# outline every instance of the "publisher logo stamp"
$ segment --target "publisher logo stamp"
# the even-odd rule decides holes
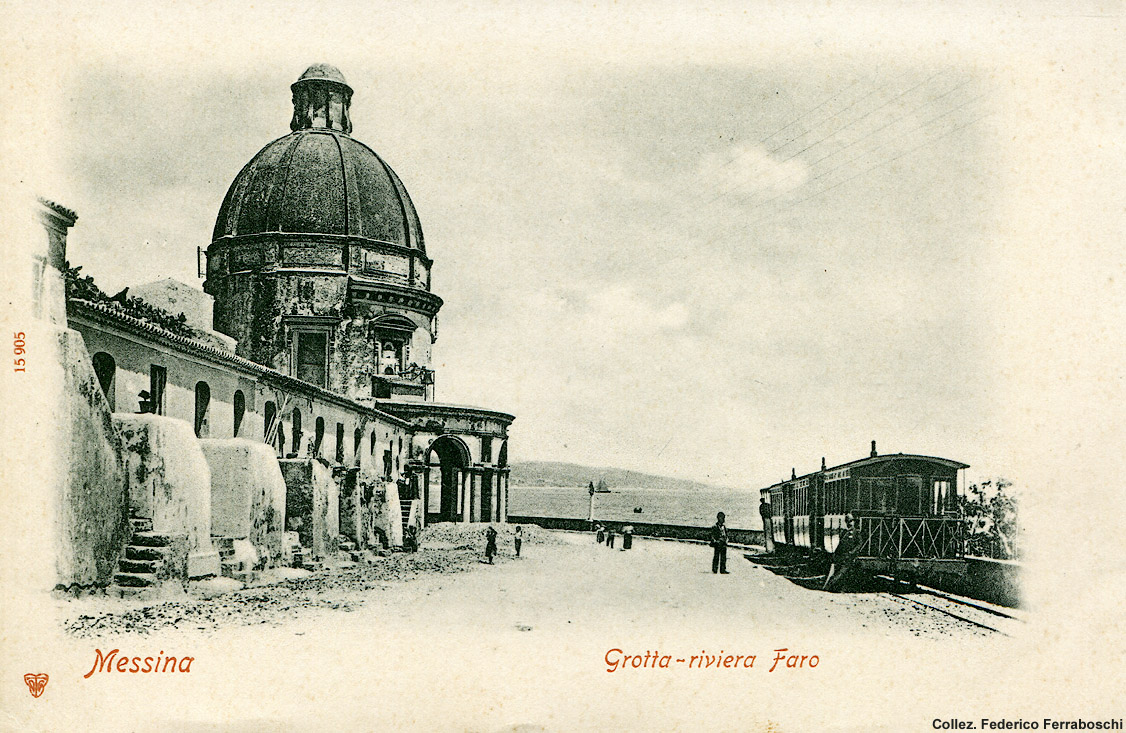
[[[27,685],[32,696],[37,698],[41,696],[44,691],[49,679],[48,675],[44,673],[34,674],[36,673],[29,673],[24,675],[24,680]]]

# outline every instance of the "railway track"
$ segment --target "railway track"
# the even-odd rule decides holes
[[[900,586],[911,589],[911,593],[926,596],[926,601],[892,590],[882,591],[877,594],[901,604],[913,606],[944,615],[981,629],[1006,636],[1012,636],[1011,631],[1025,620],[1008,609],[1002,609],[980,601],[973,601],[965,599],[924,586],[911,586],[905,582],[887,575],[878,575],[877,579]]]

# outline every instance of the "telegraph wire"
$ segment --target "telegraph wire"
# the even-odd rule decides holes
[[[979,95],[937,115],[909,130],[903,132],[890,139],[871,148],[863,150],[857,155],[819,174],[802,185],[807,185],[821,179],[847,165],[898,140],[911,133],[919,131],[941,118],[950,115],[966,106],[982,99],[984,95]],[[846,149],[856,142],[861,142],[895,122],[901,121],[907,117],[903,116],[896,119],[861,139],[817,161],[820,162]],[[749,213],[769,204],[788,193],[783,191],[769,199],[754,205],[745,213]],[[966,84],[962,84],[941,96],[945,96]],[[928,105],[924,104],[912,111],[917,111]]]
[[[873,165],[866,169],[836,183],[811,194],[790,205],[791,209],[811,199],[822,195],[878,168],[893,162],[956,132],[966,128],[991,115],[993,113],[986,113],[953,128],[941,134],[928,139],[916,146],[887,159]],[[783,213],[779,211],[756,220],[747,226],[752,227],[776,217]]]
[[[842,109],[835,112],[811,126],[805,131],[768,150],[766,155],[771,155],[804,136],[813,132],[817,127],[830,122],[857,104],[880,91],[890,88],[890,84],[873,89],[863,96],[857,99]],[[801,115],[758,142],[763,146],[766,142],[806,116],[819,109],[860,83],[859,79],[847,87]],[[719,167],[716,171],[721,171],[749,154],[750,151],[737,154]],[[907,72],[897,78],[896,82],[902,81],[911,72]],[[720,196],[724,195],[729,191],[721,191]]]
[[[796,152],[779,161],[772,161],[777,165],[783,164],[848,128],[868,117],[872,114],[886,107],[893,102],[902,98],[938,76],[935,74],[922,81],[861,116]],[[748,179],[718,194],[704,203],[703,206],[708,206],[717,200],[753,182],[754,178]]]

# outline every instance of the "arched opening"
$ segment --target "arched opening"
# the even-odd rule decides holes
[[[470,454],[464,442],[457,437],[446,435],[438,438],[431,444],[427,452],[424,486],[424,500],[428,515],[428,521],[455,521],[467,518],[470,498],[466,496],[469,484],[469,476],[466,470],[470,464]]]
[[[208,437],[209,431],[209,427],[210,391],[209,386],[206,382],[200,381],[195,385],[195,433],[198,437],[203,438]]]
[[[335,434],[335,462],[343,465],[345,456],[345,427],[343,423],[337,423]]]
[[[104,352],[97,352],[92,358],[94,370],[101,389],[106,399],[111,412],[115,411],[115,388],[116,366],[115,361],[112,356]]]
[[[373,429],[370,436],[370,449],[369,451],[372,456],[374,456],[374,452],[376,448],[377,440],[376,433]]]
[[[324,436],[325,426],[325,422],[323,417],[317,417],[315,424],[315,431],[314,444],[312,454],[314,458],[320,456]]]
[[[295,456],[300,456],[301,452],[302,430],[302,416],[299,408],[295,407],[292,412],[291,421],[292,438],[291,451]]]
[[[359,465],[361,453],[362,439],[362,429],[358,427],[354,429],[353,442],[353,461],[354,465]]]
[[[233,437],[238,437],[241,426],[245,413],[245,394],[240,390],[236,390],[233,397]]]
[[[508,467],[507,440],[504,440],[498,453],[497,464],[498,467]]]
[[[274,445],[276,442],[277,431],[276,418],[276,404],[272,401],[267,401],[264,406],[264,416],[263,439],[268,444]]]

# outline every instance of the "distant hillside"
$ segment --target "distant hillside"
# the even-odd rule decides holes
[[[695,489],[716,489],[716,485],[608,467],[593,467],[561,462],[528,461],[511,463],[510,486],[526,486],[587,487],[590,482],[596,483],[603,478],[611,491],[618,488]]]

